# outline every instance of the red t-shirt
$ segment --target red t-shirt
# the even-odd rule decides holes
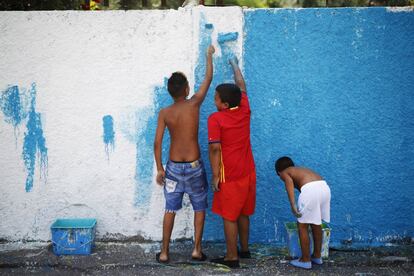
[[[222,165],[224,165],[224,182],[229,181],[234,181],[246,176],[255,170],[254,160],[251,148],[250,137],[250,120],[251,112],[248,99],[246,92],[242,92],[241,102],[238,107],[228,109],[216,112],[210,115],[208,119],[208,139],[209,143],[221,143],[222,157]]]

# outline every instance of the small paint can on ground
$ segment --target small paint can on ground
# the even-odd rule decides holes
[[[91,219],[58,219],[51,225],[52,238],[53,250],[54,254],[58,255],[90,255],[93,247],[94,247],[94,243],[96,228],[96,219],[89,218]]]
[[[297,258],[302,256],[298,231],[297,224],[296,222],[285,222],[285,226],[287,234],[287,244],[289,256],[293,258]],[[322,258],[329,258],[329,248],[330,232],[331,230],[327,224],[322,223],[322,243],[321,254]],[[314,253],[313,252],[313,239],[312,235],[311,228],[309,228],[310,250],[310,254]]]

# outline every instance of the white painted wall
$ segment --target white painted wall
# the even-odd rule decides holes
[[[136,207],[134,199],[137,185],[135,178],[136,134],[149,114],[137,114],[137,110],[146,106],[151,110],[154,86],[163,85],[163,79],[175,71],[185,72],[189,78],[191,88],[194,82],[194,71],[198,55],[198,26],[201,13],[214,26],[213,41],[218,32],[238,31],[242,35],[242,10],[236,7],[228,8],[199,8],[162,11],[133,11],[83,12],[65,11],[43,12],[0,12],[0,91],[4,91],[9,85],[18,85],[21,90],[30,89],[32,82],[37,84],[36,110],[41,116],[48,154],[48,170],[47,179],[41,177],[37,161],[34,184],[31,192],[25,192],[26,173],[22,153],[23,141],[27,118],[16,129],[5,121],[4,115],[0,111],[0,238],[12,241],[21,240],[51,240],[50,226],[56,218],[71,217],[96,217],[98,221],[97,233],[99,238],[111,236],[117,238],[137,235],[156,240],[160,239],[164,202],[162,189],[153,183],[150,207],[146,209]],[[178,213],[172,238],[193,236],[192,209],[188,206]],[[115,148],[107,157],[102,139],[102,117],[109,114],[114,118],[116,135]],[[239,38],[240,52],[242,43]]]

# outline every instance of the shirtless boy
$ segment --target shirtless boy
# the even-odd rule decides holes
[[[163,234],[161,250],[155,257],[158,262],[165,263],[169,261],[169,244],[176,212],[182,208],[182,200],[184,193],[188,193],[194,212],[194,225],[195,229],[194,238],[194,248],[191,255],[194,260],[204,261],[207,257],[202,253],[201,242],[207,205],[207,183],[205,170],[201,159],[198,140],[199,118],[200,107],[206,95],[212,80],[213,72],[212,56],[214,52],[214,46],[209,46],[207,50],[207,57],[205,78],[198,91],[188,100],[189,86],[186,76],[180,72],[173,73],[168,81],[168,91],[175,102],[159,112],[154,144],[154,152],[157,169],[156,183],[164,186],[164,192],[166,203],[163,224]],[[162,162],[162,140],[166,126],[170,134],[170,145],[169,158],[165,171]]]
[[[301,167],[296,167],[293,162],[289,157],[280,157],[275,164],[275,169],[278,176],[285,182],[285,186],[288,196],[293,214],[297,217],[302,256],[300,259],[292,260],[290,264],[297,267],[308,269],[312,268],[312,263],[317,264],[322,264],[321,252],[322,240],[322,227],[321,229],[322,220],[329,223],[330,219],[330,201],[331,197],[330,188],[320,175],[307,168]],[[314,248],[313,255],[310,257],[309,239],[308,230],[310,224],[314,242]],[[294,187],[301,192],[298,198],[298,208],[296,207],[294,193]]]

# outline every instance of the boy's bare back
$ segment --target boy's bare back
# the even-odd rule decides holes
[[[310,182],[315,181],[322,180],[322,177],[318,174],[311,170],[307,168],[301,167],[289,167],[284,170],[281,174],[287,174],[293,181],[295,188],[299,189],[300,190],[302,186]]]
[[[197,93],[187,100],[189,89],[188,81],[185,76],[179,72],[175,72],[168,81],[168,90],[175,103],[168,107],[163,109],[159,112],[156,132],[154,142],[154,155],[157,168],[157,175],[156,180],[158,184],[164,185],[165,171],[162,162],[162,142],[165,129],[167,127],[170,134],[170,150],[169,159],[178,162],[192,162],[200,159],[200,152],[198,142],[199,109],[206,96],[207,92],[212,80],[213,74],[213,67],[212,56],[216,50],[211,44],[207,49],[206,75]]]
[[[177,102],[162,110],[160,114],[162,117],[169,131],[171,140],[170,145],[170,153],[169,158],[174,161],[181,162],[191,162],[200,159],[200,151],[198,141],[199,117],[199,111],[200,105],[191,99]]]

